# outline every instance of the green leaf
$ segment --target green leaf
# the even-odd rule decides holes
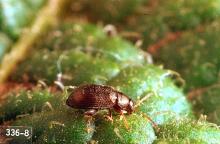
[[[127,124],[122,120],[119,119],[119,116],[113,118],[113,122],[108,121],[102,118],[96,119],[96,130],[92,139],[100,143],[109,143],[126,144],[130,143],[141,144],[146,143],[144,144],[149,144],[153,142],[156,138],[154,131],[149,121],[148,121],[143,117],[141,115],[135,114],[131,114],[133,115],[126,116]]]
[[[219,143],[220,139],[220,130],[217,125],[203,121],[196,121],[187,119],[183,119],[179,121],[174,121],[165,125],[160,128],[160,132],[158,133],[157,134],[158,138],[155,142],[155,143],[160,144],[169,143],[173,144],[178,143],[182,143],[180,144],[187,143],[203,144],[212,143]]]
[[[145,62],[146,54],[141,50],[137,48],[132,44],[130,42],[123,39],[119,36],[108,36],[103,28],[90,24],[78,24],[68,23],[64,23],[59,26],[53,29],[44,35],[45,39],[41,41],[34,46],[34,49],[43,49],[56,50],[77,49],[82,51],[85,53],[94,57],[106,58],[113,61],[119,62],[121,65],[126,66],[132,64],[139,64]]]
[[[34,88],[34,90],[21,90],[23,89],[13,92],[13,91],[6,94],[7,99],[0,105],[0,123],[10,120],[17,118],[15,117],[20,117],[37,112],[53,109],[57,109],[61,107],[64,102],[64,98],[60,93],[54,94],[50,93],[49,90],[42,90],[39,88]]]
[[[73,143],[80,143],[78,144],[84,143],[90,140],[93,134],[94,130],[94,122],[91,120],[87,120],[85,119],[83,114],[80,113],[73,110],[68,110],[64,108],[61,112],[61,110],[51,111],[52,112],[35,113],[32,115],[16,121],[12,123],[14,126],[19,125],[27,126],[32,127],[33,131],[32,141],[36,141],[37,144],[48,143],[66,143],[64,144]],[[19,139],[14,139],[13,142],[19,142]]]
[[[118,75],[108,82],[108,84],[125,93],[126,94],[138,103],[143,98],[147,97],[147,99],[142,102],[138,108],[139,109],[147,114],[158,124],[162,124],[172,119],[178,119],[185,116],[190,116],[192,115],[191,111],[191,107],[183,94],[181,89],[174,85],[174,81],[171,80],[172,75],[173,75],[171,71],[165,70],[152,65],[146,65],[142,66],[129,67],[122,70]]]
[[[60,29],[51,31],[48,35],[52,35],[48,40],[35,44],[37,45],[33,48],[38,50],[36,53],[35,49],[18,68],[12,77],[13,80],[20,81],[28,80],[29,81],[46,80],[46,82],[51,83],[56,80],[57,73],[62,73],[66,79],[64,77],[64,84],[75,84],[77,85],[81,83],[97,83],[102,84],[113,77],[118,73],[120,69],[129,65],[139,65],[147,62],[147,55],[141,50],[137,48],[133,45],[127,41],[122,39],[118,36],[113,37],[109,37],[99,28],[97,28],[92,25],[63,24],[61,28],[61,34],[64,27],[64,35],[58,42],[56,35],[53,34]],[[37,66],[43,63],[45,65]],[[73,30],[69,30],[70,26]],[[88,43],[88,45],[84,44]]]

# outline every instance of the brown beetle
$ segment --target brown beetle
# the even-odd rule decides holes
[[[130,114],[133,112],[134,108],[134,102],[127,96],[121,92],[120,92],[109,86],[92,84],[86,84],[88,85],[84,85],[80,86],[73,90],[73,91],[69,96],[66,102],[67,105],[73,108],[82,109],[86,109],[88,110],[84,113],[87,115],[94,115],[98,110],[103,109],[107,109],[109,110],[110,118],[111,116],[111,110],[113,109],[117,112],[121,114],[128,113],[126,114]]]

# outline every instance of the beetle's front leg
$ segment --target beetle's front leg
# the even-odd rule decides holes
[[[125,126],[127,130],[130,130],[129,125],[127,121],[125,115],[124,117],[124,112],[122,110],[120,113],[120,120],[122,120],[123,118]]]

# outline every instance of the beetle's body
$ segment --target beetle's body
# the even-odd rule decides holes
[[[83,85],[75,89],[74,90],[70,95],[67,100],[66,103],[68,106],[79,109],[88,109],[91,115],[100,109],[109,109],[109,110],[113,109],[117,112],[122,113],[128,113],[130,114],[133,110],[133,102],[129,97],[122,93],[118,91],[111,87],[102,85],[88,84],[90,85]]]

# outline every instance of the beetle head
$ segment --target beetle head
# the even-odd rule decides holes
[[[117,101],[114,107],[117,112],[120,112],[130,114],[133,112],[134,108],[134,102],[126,96],[124,95],[120,95],[119,97],[118,95]]]
[[[134,102],[130,99],[129,98],[129,103],[126,108],[127,113],[130,114],[134,111]]]

